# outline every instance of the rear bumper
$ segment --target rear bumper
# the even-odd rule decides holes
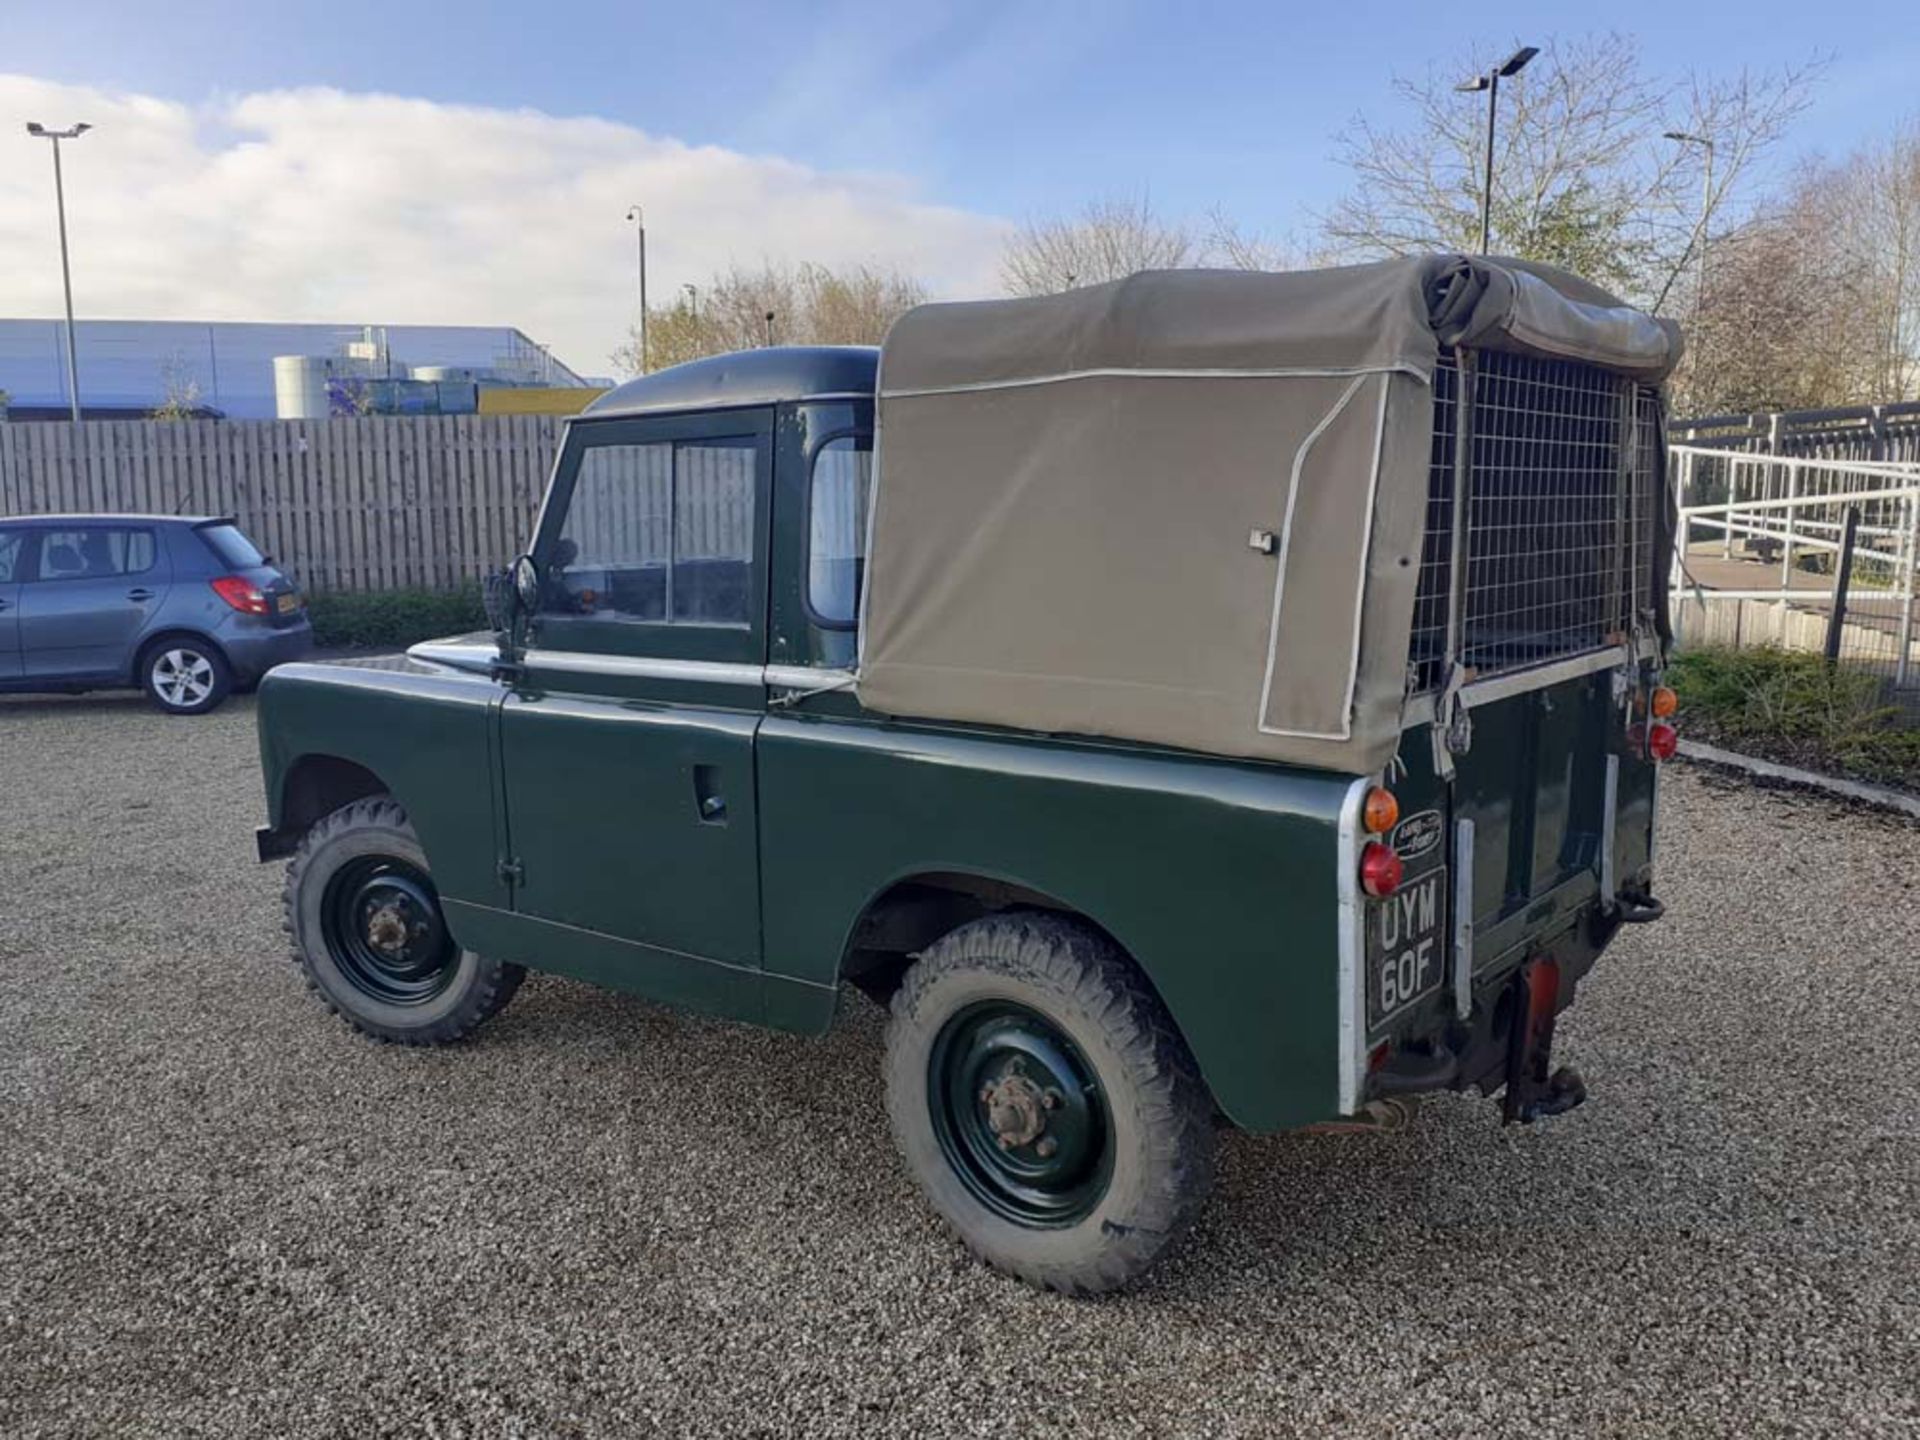
[[[1465,1017],[1437,1008],[1390,1038],[1383,1060],[1371,1068],[1361,1087],[1365,1099],[1441,1090],[1474,1090],[1492,1096],[1510,1084],[1516,1051],[1516,1027],[1526,1027],[1533,1000],[1528,972],[1536,961],[1552,962],[1555,988],[1546,1017],[1549,1021],[1572,1005],[1579,982],[1590,972],[1623,924],[1656,920],[1665,908],[1649,894],[1646,877],[1638,877],[1635,891],[1621,895],[1618,907],[1605,907],[1596,894],[1558,915],[1557,919],[1473,975],[1471,1008]]]
[[[283,626],[241,630],[230,630],[219,637],[236,678],[246,682],[255,681],[277,665],[299,661],[310,654],[314,644],[310,621],[303,615],[295,623]]]

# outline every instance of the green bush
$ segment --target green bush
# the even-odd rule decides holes
[[[1703,737],[1826,768],[1907,785],[1920,784],[1920,729],[1901,727],[1897,710],[1886,703],[1884,682],[1869,673],[1828,664],[1822,656],[1767,647],[1740,649],[1704,647],[1680,652],[1668,668],[1668,679],[1680,694],[1683,713]]]
[[[339,593],[310,596],[309,613],[317,645],[324,647],[363,646],[399,648],[424,640],[487,628],[479,585],[456,591],[406,589],[366,593]]]

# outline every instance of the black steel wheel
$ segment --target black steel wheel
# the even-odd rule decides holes
[[[413,865],[389,856],[361,856],[341,866],[328,879],[322,903],[322,938],[331,960],[350,984],[377,1001],[404,1007],[428,1003],[447,988],[457,972],[459,951],[446,928],[430,878]]]
[[[981,1204],[1011,1222],[1035,1226],[1067,1226],[1085,1218],[1102,1197],[1111,1174],[1112,1134],[1098,1078],[1070,1038],[1038,1011],[1006,1000],[971,1005],[948,1020],[935,1038],[929,1061],[927,1082],[930,1119],[948,1163]]]
[[[940,939],[912,966],[893,1002],[887,1049],[887,1101],[895,1140],[930,1202],[973,1250],[990,1264],[1037,1286],[1081,1295],[1113,1289],[1132,1281],[1155,1264],[1192,1221],[1210,1186],[1213,1138],[1212,1101],[1170,1019],[1129,959],[1098,932],[1064,915],[1019,911],[975,921]]]
[[[388,796],[358,800],[323,818],[307,832],[288,867],[284,904],[294,959],[315,992],[350,1025],[376,1039],[416,1045],[448,1043],[463,1038],[507,1004],[524,977],[523,968],[462,950],[448,928],[424,854],[402,808]]]

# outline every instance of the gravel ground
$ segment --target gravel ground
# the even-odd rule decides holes
[[[1657,1434],[1920,1434],[1920,1056],[1914,1006],[1920,826],[1676,770],[1668,778],[1661,864],[1669,921],[1625,935],[1560,1031],[1595,1096],[1583,1110],[1535,1129],[1502,1130],[1485,1101],[1434,1100],[1402,1136],[1227,1137],[1218,1190],[1193,1241],[1140,1292],[1090,1303],[1037,1295],[974,1266],[922,1207],[890,1148],[878,1089],[879,1012],[858,1003],[824,1040],[685,1018],[575,983],[536,978],[475,1044],[433,1054],[381,1049],[355,1038],[304,994],[278,933],[278,870],[252,864],[250,830],[259,813],[250,701],[186,722],[118,698],[0,701],[0,1385],[0,1436],[323,1435]]]

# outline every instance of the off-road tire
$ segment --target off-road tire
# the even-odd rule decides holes
[[[1214,1132],[1211,1097],[1171,1019],[1128,958],[1101,934],[1064,916],[1025,911],[986,917],[947,933],[914,963],[892,1002],[885,1063],[888,1111],[896,1143],[930,1202],[975,1253],[992,1266],[1039,1288],[1080,1295],[1111,1291],[1144,1274],[1175,1243],[1203,1205],[1212,1180]],[[1011,1004],[1036,1013],[1069,1040],[1089,1065],[1107,1109],[1111,1167],[1104,1189],[1088,1214],[1069,1223],[1040,1225],[1011,1220],[980,1199],[948,1155],[934,1113],[939,1079],[929,1073],[944,1028],[978,1007]]]
[[[233,690],[233,673],[218,645],[182,636],[162,637],[142,649],[135,674],[147,701],[165,714],[177,716],[199,716],[219,707]],[[171,682],[190,666],[193,690],[198,693],[192,699],[172,700],[168,695],[178,693]]]
[[[290,936],[293,961],[328,1008],[362,1034],[384,1042],[414,1046],[444,1045],[464,1039],[509,1002],[525,977],[525,968],[461,950],[445,989],[421,1004],[387,1004],[357,988],[327,944],[322,917],[330,879],[352,863],[385,856],[427,874],[426,857],[400,803],[385,795],[359,799],[325,816],[308,830],[287,867],[283,898],[285,932]]]

